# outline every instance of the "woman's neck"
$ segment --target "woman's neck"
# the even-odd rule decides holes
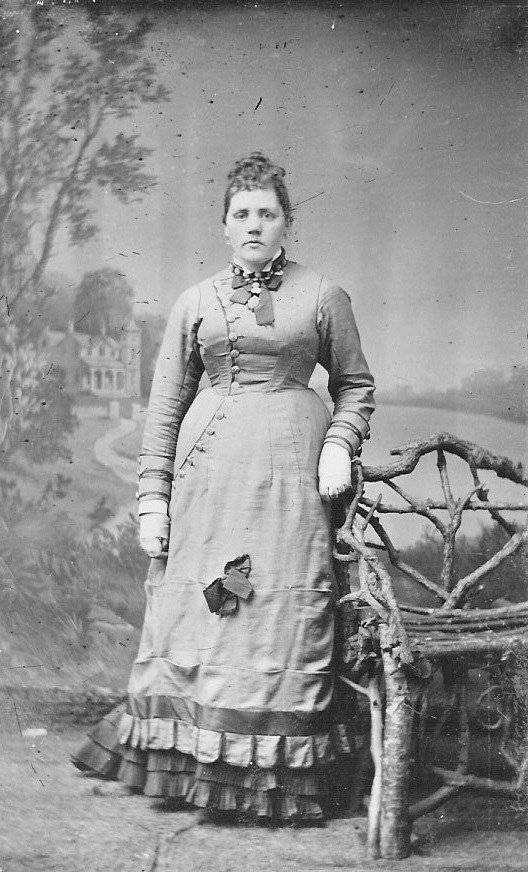
[[[271,268],[271,266],[276,259],[281,255],[282,248],[279,248],[272,258],[267,260],[262,263],[247,263],[244,259],[240,258],[233,259],[233,264],[241,268],[246,272],[251,273],[263,272]]]

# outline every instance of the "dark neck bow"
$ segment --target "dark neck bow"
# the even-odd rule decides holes
[[[233,302],[247,305],[254,311],[257,323],[262,326],[274,324],[273,306],[270,291],[275,291],[281,286],[283,271],[286,261],[284,248],[281,252],[271,264],[269,269],[259,272],[246,272],[236,264],[231,265],[232,275],[232,287],[234,292],[229,299]]]

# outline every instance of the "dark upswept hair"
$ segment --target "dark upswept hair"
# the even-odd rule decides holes
[[[283,168],[273,163],[259,151],[254,151],[247,157],[237,160],[233,168],[228,175],[228,182],[224,198],[224,208],[222,220],[224,224],[226,217],[233,196],[240,191],[260,189],[273,189],[283,210],[287,225],[290,225],[293,219],[292,214],[292,209],[288,192],[284,180],[286,173]]]

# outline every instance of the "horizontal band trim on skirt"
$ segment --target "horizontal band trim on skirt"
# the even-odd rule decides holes
[[[142,719],[123,713],[119,727],[120,742],[128,747],[146,750],[174,750],[190,755],[200,763],[213,763],[221,761],[232,766],[245,767],[255,765],[263,769],[285,766],[295,769],[303,769],[335,762],[337,755],[351,753],[345,729],[342,725],[334,725],[326,732],[303,736],[244,734],[234,732],[204,730],[195,725],[172,719],[154,718]]]
[[[327,709],[319,712],[244,710],[244,711],[200,705],[191,699],[163,696],[147,696],[141,697],[129,695],[127,707],[128,713],[138,720],[163,719],[171,719],[197,727],[202,730],[252,735],[301,737],[327,732],[332,726],[331,712]]]
[[[332,765],[321,765],[320,759],[310,768],[296,769],[280,764],[271,769],[261,769],[253,762],[244,767],[229,764],[224,760],[211,763],[200,763],[193,755],[182,753],[174,748],[162,750],[136,748],[128,741],[122,743],[123,722],[129,719],[122,705],[110,713],[92,729],[89,736],[73,757],[73,762],[79,769],[94,772],[107,778],[117,778],[132,789],[142,791],[146,796],[178,798],[196,806],[246,812],[279,820],[305,819],[320,820],[323,816],[321,805],[327,810],[332,786],[337,783],[342,767],[342,756]],[[342,727],[334,735],[334,741],[341,735],[342,743],[347,740]],[[343,743],[340,750],[346,753]]]

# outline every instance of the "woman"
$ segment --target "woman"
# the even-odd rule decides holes
[[[119,779],[151,796],[180,797],[197,806],[249,811],[274,820],[322,819],[327,768],[349,750],[344,729],[334,722],[332,661],[334,610],[329,502],[350,487],[351,461],[368,432],[374,390],[347,294],[331,281],[286,258],[282,244],[292,216],[283,171],[258,152],[238,162],[228,177],[223,219],[225,236],[233,252],[232,265],[182,294],[171,312],[154,377],[139,464],[140,535],[142,547],[153,558],[147,582],[147,610],[139,653],[132,670],[127,707],[101,723],[76,759],[79,764],[112,775],[120,762]],[[328,370],[333,416],[308,383],[317,361]],[[212,385],[197,394],[204,367]],[[115,754],[117,729],[122,753]]]

